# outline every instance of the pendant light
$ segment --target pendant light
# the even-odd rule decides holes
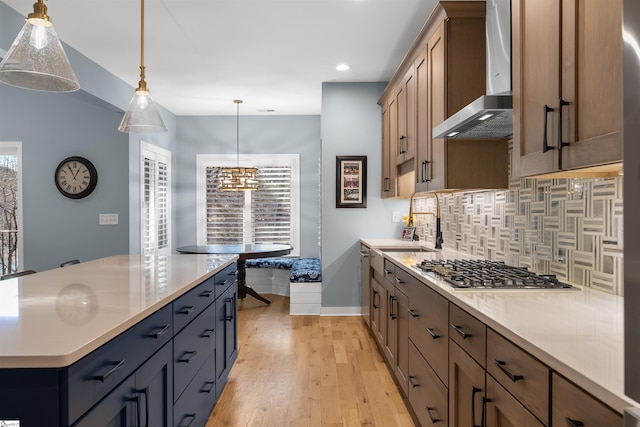
[[[47,13],[47,7],[42,0],[38,0],[33,6],[33,13],[28,14],[23,27],[0,64],[0,81],[12,86],[40,91],[55,92],[70,92],[78,90],[80,86]]]
[[[239,156],[239,107],[243,100],[235,100],[233,101],[237,106],[237,158],[236,167],[219,168],[219,190],[224,191],[255,191],[258,187],[257,175],[258,169],[254,167],[240,167]]]
[[[118,128],[119,131],[130,133],[148,133],[163,132],[167,129],[157,108],[148,90],[145,79],[144,52],[144,0],[141,0],[141,53],[140,80],[137,88],[126,112]]]

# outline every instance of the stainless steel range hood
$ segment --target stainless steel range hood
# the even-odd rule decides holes
[[[486,0],[486,81],[487,94],[480,97],[432,129],[432,138],[467,139],[503,139],[510,138],[513,132],[511,81],[511,9],[510,0]]]

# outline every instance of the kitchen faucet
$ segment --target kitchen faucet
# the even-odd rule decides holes
[[[408,226],[414,226],[413,219],[413,215],[419,214],[430,215],[435,215],[436,219],[436,238],[435,249],[442,249],[443,238],[441,228],[441,219],[438,192],[428,193],[424,193],[425,196],[429,196],[433,195],[436,200],[436,212],[413,212],[413,202],[414,198],[417,193],[414,192],[410,199],[410,206],[409,213]]]

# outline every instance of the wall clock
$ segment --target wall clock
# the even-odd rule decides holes
[[[56,169],[54,179],[56,186],[61,193],[68,198],[77,199],[84,198],[93,192],[96,187],[98,178],[97,171],[94,165],[88,159],[77,156],[73,156],[62,160]]]

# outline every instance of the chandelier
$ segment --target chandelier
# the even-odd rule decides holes
[[[236,167],[228,167],[220,168],[218,174],[219,190],[224,191],[255,191],[258,187],[258,182],[257,177],[258,169],[254,167],[240,167],[239,154],[240,150],[239,145],[239,107],[243,100],[235,100],[233,101],[237,106],[237,118],[236,122],[237,126],[237,148]]]

